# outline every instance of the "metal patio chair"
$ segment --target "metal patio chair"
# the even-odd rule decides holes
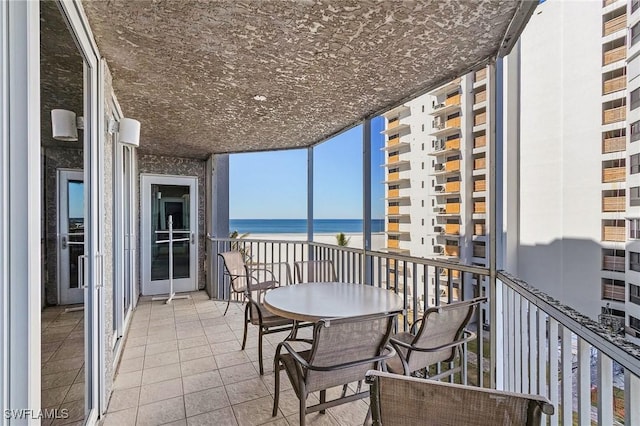
[[[360,392],[360,385],[368,369],[378,369],[384,361],[395,355],[395,350],[387,343],[398,312],[366,316],[323,320],[314,325],[313,340],[295,339],[280,343],[277,347],[274,361],[275,381],[273,416],[277,416],[280,386],[280,365],[284,368],[299,400],[300,425],[304,426],[306,414],[318,411],[324,414],[326,408],[368,397],[368,391]],[[326,402],[326,390],[338,386],[344,386],[341,397]],[[320,403],[310,407],[305,406],[309,394],[320,390]],[[310,344],[310,350],[296,351],[290,344],[295,341]],[[354,382],[359,382],[357,391],[350,395],[346,395],[347,385]]]
[[[311,260],[307,261],[299,261],[294,263],[295,274],[297,283],[312,282],[336,282],[338,281],[335,268],[332,260]]]
[[[487,299],[483,297],[464,301],[447,304],[427,309],[422,317],[412,324],[410,332],[403,332],[393,335],[390,340],[397,353],[396,357],[387,361],[387,368],[389,372],[408,375],[423,369],[428,373],[428,367],[438,363],[454,361],[457,355],[461,355],[463,344],[475,338],[476,334],[466,328],[473,316],[478,305]],[[433,379],[449,376],[462,370],[462,360],[458,366],[429,377]]]
[[[258,339],[259,369],[260,375],[264,375],[263,358],[263,336],[269,334],[292,330],[294,324],[293,320],[276,315],[267,310],[263,304],[265,292],[283,285],[289,285],[291,281],[291,274],[289,265],[285,263],[255,264],[246,265],[241,253],[236,251],[220,253],[224,261],[226,273],[229,277],[231,290],[243,294],[243,300],[247,302],[244,314],[244,325],[242,345],[241,349],[245,350],[248,331],[248,325],[252,324],[258,327]],[[229,305],[228,301],[227,310]]]
[[[542,414],[552,415],[555,407],[545,397],[507,392],[483,388],[410,377],[378,371],[369,371],[366,376],[366,380],[370,385],[370,403],[373,426],[395,425],[412,426],[446,425],[485,426],[532,426],[541,424]]]

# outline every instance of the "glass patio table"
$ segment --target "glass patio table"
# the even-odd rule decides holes
[[[404,308],[403,299],[392,291],[367,285],[335,282],[317,282],[313,283],[303,283],[275,288],[266,293],[264,299],[264,305],[270,312],[283,317],[303,322],[316,322],[321,319],[338,318],[369,315],[384,313],[402,312]]]

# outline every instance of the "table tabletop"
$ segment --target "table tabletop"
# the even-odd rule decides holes
[[[316,283],[305,283],[279,287],[265,293],[264,304],[268,310],[277,315],[294,320],[314,322],[326,318],[337,318],[403,311],[403,299],[392,291],[366,285],[335,282],[320,282]]]

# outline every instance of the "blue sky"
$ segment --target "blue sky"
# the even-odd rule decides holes
[[[306,218],[307,204],[307,149],[256,153],[236,154],[230,156],[230,219],[297,219]],[[358,219],[362,217],[362,127],[358,126],[314,148],[314,217],[320,219]],[[380,183],[384,178],[384,170],[379,166],[383,160],[383,153],[379,150],[384,143],[384,139],[380,133],[384,125],[384,119],[377,118],[372,121],[372,137],[373,141],[372,156],[372,218],[382,218],[384,214],[383,196],[385,187]]]

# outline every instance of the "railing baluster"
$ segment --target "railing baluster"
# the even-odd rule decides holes
[[[591,416],[590,389],[591,389],[590,368],[590,345],[583,339],[578,337],[578,367],[577,376],[578,406],[578,420],[580,424],[590,424]]]
[[[516,312],[514,311],[515,295],[513,291],[505,288],[503,291],[503,297],[505,300],[503,307],[506,317],[503,321],[503,325],[505,332],[504,342],[506,347],[508,366],[504,374],[505,382],[505,389],[511,391],[516,391],[515,384],[515,377],[518,373],[518,370],[515,370],[515,358],[516,348],[518,345],[518,337],[517,330],[515,330],[514,319]]]
[[[562,329],[562,350],[561,354],[562,358],[562,376],[561,380],[562,396],[562,425],[573,425],[573,379],[572,356],[572,333],[568,328],[563,326]]]
[[[625,369],[624,378],[625,413],[625,425],[636,425],[640,424],[640,403],[637,402],[640,401],[640,377],[636,376]]]
[[[558,341],[558,322],[554,319],[549,317],[549,337],[548,341],[549,361],[549,398],[555,408],[554,414],[549,417],[550,422],[550,426],[558,426],[558,406],[559,401],[558,394],[558,376],[559,364]]]
[[[529,306],[528,328],[529,346],[529,356],[530,378],[530,384],[529,393],[536,394],[538,391],[537,381],[536,380],[538,376],[537,367],[537,348],[536,339],[537,335],[536,331],[537,319],[537,308],[531,304]]]
[[[537,337],[538,349],[537,347],[538,359],[538,394],[548,397],[547,380],[547,355],[548,351],[547,346],[547,326],[546,315],[542,310],[538,309],[537,314],[537,328],[538,332]]]
[[[513,355],[514,381],[513,379],[514,390],[517,392],[523,392],[522,381],[523,383],[522,377],[524,373],[522,369],[522,341],[520,337],[522,332],[521,319],[520,311],[521,311],[522,298],[514,292],[511,292],[514,294],[513,307],[513,311],[511,315],[513,322],[513,327],[512,332],[514,336]]]
[[[598,412],[598,425],[612,426],[614,414],[613,409],[613,365],[612,360],[601,352],[598,350],[597,359],[597,386],[598,404],[597,408]]]
[[[520,375],[522,380],[522,386],[520,390],[522,392],[529,392],[530,383],[529,376],[529,359],[528,320],[529,302],[519,296],[520,302],[520,329],[515,331],[519,333],[518,344],[521,349],[521,371]]]

